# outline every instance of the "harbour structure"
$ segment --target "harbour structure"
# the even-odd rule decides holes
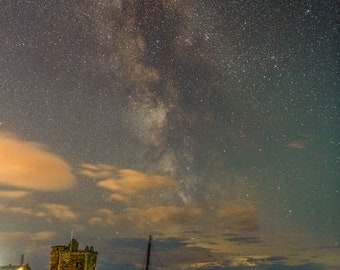
[[[32,270],[28,263],[27,264],[19,265],[12,265],[10,264],[6,266],[0,266],[0,270]]]
[[[0,270],[32,270],[28,263],[24,264],[24,255],[21,255],[21,257],[20,264],[18,265],[14,265],[10,264],[6,266],[0,266]]]
[[[78,249],[79,243],[75,239],[71,239],[71,240],[68,246],[64,246],[60,245],[51,247],[50,259],[49,270],[96,270],[97,251],[96,253],[91,245],[91,247],[86,246],[84,250]]]

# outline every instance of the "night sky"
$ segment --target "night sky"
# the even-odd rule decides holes
[[[339,31],[340,12],[338,0],[276,0],[145,0],[0,0],[0,265],[19,264],[21,253],[34,270],[48,270],[50,245],[68,245],[72,233],[82,249],[91,244],[98,253],[97,270],[120,269],[142,269],[149,235],[154,238],[151,262],[155,269],[250,269],[340,269],[340,257],[339,84]]]

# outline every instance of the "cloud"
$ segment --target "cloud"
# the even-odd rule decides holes
[[[115,238],[110,240],[110,246],[116,248],[125,247],[132,248],[136,248],[144,252],[147,245],[147,238],[145,237],[140,238],[140,237],[126,237],[122,238]],[[179,239],[171,237],[172,238],[161,238],[153,237],[152,242],[153,246],[156,247],[158,252],[167,252],[172,249],[177,250],[181,248],[186,248],[184,247],[188,246]]]
[[[49,216],[65,221],[71,221],[76,219],[77,217],[76,213],[69,208],[68,206],[59,204],[46,203],[42,205],[42,207],[49,211],[42,215],[46,215]]]
[[[44,203],[34,208],[30,208],[23,206],[12,206],[4,204],[0,204],[0,212],[3,214],[7,213],[11,213],[39,218],[46,218],[50,221],[52,221],[52,218],[70,222],[77,220],[77,214],[66,205],[50,203]]]
[[[39,231],[41,232],[34,233],[32,236],[32,238],[36,241],[48,241],[53,239],[58,235],[54,232],[50,231]]]
[[[214,269],[210,267],[218,267],[223,265],[219,262],[213,261],[215,262],[198,262],[191,265],[190,268],[197,269],[201,268],[204,269],[210,269],[208,268]]]
[[[100,226],[105,227],[110,227],[114,226],[117,222],[119,217],[110,210],[108,209],[99,209],[95,214],[95,216],[89,219],[88,223],[92,225]]]
[[[19,190],[8,190],[4,191],[0,191],[0,198],[3,199],[11,200],[12,199],[20,199],[28,196],[31,192]]]
[[[142,172],[130,169],[123,169],[117,170],[112,166],[106,165],[102,165],[82,164],[80,170],[80,174],[99,180],[97,184],[98,186],[106,189],[112,192],[109,199],[125,202],[129,201],[129,196],[145,191],[156,190],[161,188],[172,187],[177,186],[178,183],[174,180],[163,176],[146,174]]]
[[[35,240],[36,241],[47,241],[51,240],[55,238],[57,234],[55,232],[49,231],[40,231],[35,233],[25,232],[0,232],[0,244],[4,246],[6,245],[10,245],[11,243],[29,241]]]
[[[248,231],[254,231],[258,229],[258,220],[260,216],[261,218],[262,213],[260,209],[253,205],[231,205],[219,209],[216,216],[224,221],[228,229],[235,231],[241,231],[239,232]]]
[[[145,210],[134,208],[130,208],[126,210],[128,217],[131,221],[141,224],[151,223],[165,225],[183,225],[194,222],[197,217],[202,214],[202,210],[198,208],[190,207],[163,206],[153,207],[154,208],[144,209]]]
[[[47,191],[54,191],[61,190],[72,187],[75,183],[75,178],[72,173],[69,165],[55,154],[47,151],[43,145],[31,142],[24,141],[4,134],[0,134],[0,184],[32,190]]]
[[[284,261],[288,258],[280,256],[259,255],[251,255],[249,256],[237,256],[233,258],[233,260],[230,265],[233,266],[247,266],[252,267],[260,265],[269,265],[276,264],[276,265],[284,263]]]
[[[126,208],[123,212],[116,213],[109,209],[98,209],[95,213],[88,221],[89,224],[95,226],[99,226],[103,228],[110,228],[114,227],[118,230],[123,230],[128,227],[132,229],[136,232],[142,230],[143,234],[145,234],[145,229],[151,227],[155,230],[161,229],[162,234],[169,232],[169,231],[174,232],[183,231],[183,228],[187,225],[193,224],[202,213],[201,208],[191,207],[161,206],[144,208]]]
[[[111,177],[114,173],[115,168],[111,165],[101,164],[95,164],[85,163],[81,165],[79,173],[87,177],[95,179],[103,179]]]
[[[163,187],[176,185],[175,181],[165,177],[156,175],[149,175],[144,173],[129,169],[124,169],[117,172],[119,173],[116,177],[101,181],[98,184],[98,186],[103,187],[115,192],[120,192],[126,194],[132,194],[138,191],[143,190],[148,190],[157,189]]]
[[[15,213],[20,215],[24,215],[33,216],[37,215],[37,211],[36,213],[33,209],[31,209],[19,206],[11,206],[13,207],[8,207],[8,211],[12,213]]]
[[[262,264],[266,261],[269,256],[265,255],[252,255],[250,256],[238,256],[233,258],[233,260],[230,265],[233,266],[246,266],[253,267],[257,265]]]
[[[229,235],[226,239],[226,240],[239,243],[242,244],[252,244],[259,243],[260,241],[257,237],[251,236],[244,236],[236,234],[232,235]]]
[[[20,254],[25,254],[30,262],[31,263],[32,258],[45,257],[46,250],[49,250],[48,243],[54,240],[57,236],[56,232],[50,231],[39,231],[35,232],[19,231],[6,231],[4,232],[0,232],[0,245],[1,249],[0,256],[0,265],[8,265],[8,263],[19,262]]]

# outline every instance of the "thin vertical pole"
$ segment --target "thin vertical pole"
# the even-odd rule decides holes
[[[146,266],[145,270],[149,270],[150,259],[151,247],[152,237],[150,234],[149,239],[147,251],[147,257]]]

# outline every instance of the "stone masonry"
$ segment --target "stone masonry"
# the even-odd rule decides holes
[[[78,250],[78,242],[73,238],[68,246],[52,246],[50,256],[50,265],[49,270],[96,270],[97,251],[96,253],[91,246],[90,249],[87,245],[84,250]]]

